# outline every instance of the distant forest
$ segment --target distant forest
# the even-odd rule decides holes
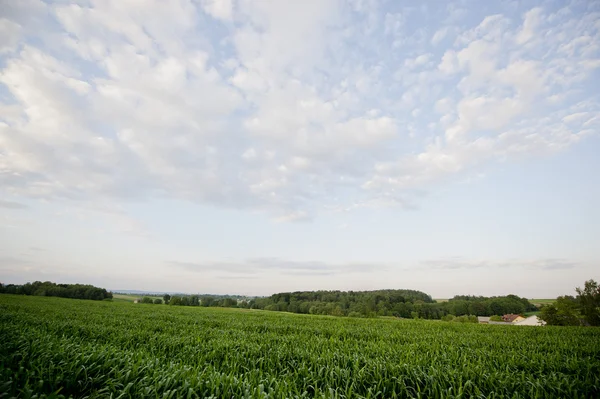
[[[434,302],[430,296],[420,291],[408,290],[380,290],[378,291],[360,291],[356,292],[328,291],[283,293],[256,300],[257,308],[290,312],[329,315],[373,317],[378,316],[393,316],[407,318],[439,319],[448,314],[456,316],[469,315],[482,316],[501,315],[509,313],[522,313],[538,309],[526,299],[513,295],[501,297],[456,296],[446,302]]]
[[[36,282],[19,285],[10,284],[6,285],[0,284],[0,293],[23,295],[50,296],[77,299],[99,300],[112,299],[112,293],[105,289],[96,287],[91,285],[77,284],[58,284],[47,281],[45,282],[36,281]]]
[[[378,290],[374,291],[306,291],[275,294],[264,298],[254,298],[248,301],[230,298],[215,298],[208,296],[165,296],[165,302],[171,305],[190,306],[209,306],[234,307],[307,314],[360,317],[391,316],[409,318],[440,319],[446,315],[460,316],[467,315],[483,316],[502,315],[510,313],[520,314],[538,309],[525,298],[521,298],[515,295],[496,297],[468,296],[456,296],[446,302],[436,302],[427,294],[420,291],[410,290]],[[152,302],[147,299],[146,303]]]

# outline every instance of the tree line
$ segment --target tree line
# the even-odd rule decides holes
[[[9,284],[5,285],[0,283],[0,293],[20,295],[48,296],[78,299],[99,300],[112,299],[112,293],[103,288],[96,287],[92,285],[78,284],[58,284],[48,281],[44,282],[37,281],[21,285]]]
[[[256,299],[254,306],[259,309],[275,311],[284,311],[294,313],[341,316],[362,317],[370,317],[378,315],[402,315],[406,317],[411,317],[411,312],[415,311],[415,305],[426,306],[434,302],[429,295],[420,291],[401,289],[397,290],[355,291],[304,291],[280,293],[274,294],[269,297]]]
[[[446,316],[460,317],[465,316],[488,316],[512,313],[520,314],[538,309],[526,299],[513,295],[498,297],[466,296],[456,296],[446,302],[436,302],[427,294],[420,291],[403,289],[403,290],[353,291],[303,291],[278,293],[264,298],[244,298],[218,297],[206,295],[176,296],[164,295],[162,299],[146,297],[139,302],[156,304],[163,303],[176,306],[232,307],[307,314],[358,317],[392,316],[406,318],[441,319]],[[455,321],[468,320],[461,318]]]
[[[351,291],[347,292],[339,291],[309,291],[273,294],[269,297],[259,298],[250,298],[218,297],[207,295],[175,296],[164,295],[163,302],[170,305],[181,306],[231,307],[311,314],[364,317],[376,315],[378,307],[386,303],[391,310],[394,306],[398,308],[407,309],[410,318],[410,312],[414,309],[410,306],[415,300],[424,303],[433,303],[431,297],[423,292],[411,290],[381,290],[379,291]],[[144,303],[159,303],[155,300],[141,298]]]
[[[256,305],[259,309],[300,313],[358,317],[392,316],[406,318],[441,319],[446,315],[459,316],[482,316],[501,315],[509,313],[522,313],[538,309],[526,299],[513,295],[498,297],[464,296],[456,296],[446,302],[436,302],[427,294],[420,291],[410,290],[378,290],[376,291],[327,291],[280,293],[267,298],[260,298],[256,300]]]
[[[567,295],[558,297],[554,303],[542,306],[540,314],[540,318],[545,321],[548,325],[567,326],[600,326],[600,287],[598,283],[592,279],[585,282],[584,288],[576,288],[577,297]]]
[[[161,299],[160,297],[145,296],[140,299],[138,303],[151,304],[163,304],[174,306],[191,306],[214,307],[231,307],[248,308],[250,307],[249,303],[244,297],[238,296],[224,296],[202,295],[176,295],[164,294]]]

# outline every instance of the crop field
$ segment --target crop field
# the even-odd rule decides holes
[[[138,299],[140,298],[140,296],[125,294],[113,294],[113,301],[116,302],[133,302]]]
[[[581,398],[600,397],[600,328],[523,327],[451,323],[435,321],[341,318],[231,309],[132,304],[123,302],[73,300],[58,298],[0,295],[0,397],[179,398],[290,398],[295,397],[350,398],[440,397]]]
[[[537,306],[545,305],[554,303],[557,300],[555,299],[531,299],[530,302]]]

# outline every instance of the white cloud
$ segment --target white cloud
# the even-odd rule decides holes
[[[588,112],[578,112],[566,116],[562,118],[562,121],[568,123],[575,122],[579,122],[586,118],[589,114]]]
[[[473,269],[484,268],[488,269],[493,268],[519,270],[557,270],[572,269],[578,266],[580,262],[564,259],[522,259],[494,260],[495,261],[480,259],[467,259],[459,257],[440,259],[420,261],[420,266],[429,270],[444,270]]]
[[[311,217],[309,213],[305,211],[295,211],[281,216],[276,219],[277,222],[291,222],[306,221],[310,219]]]
[[[192,272],[200,273],[232,276],[237,274],[247,276],[268,274],[308,276],[339,275],[343,273],[356,274],[369,273],[375,271],[385,271],[390,265],[354,262],[340,263],[330,263],[318,261],[298,261],[286,259],[274,258],[253,258],[244,260],[212,261],[165,261],[166,266],[172,266]]]
[[[435,46],[436,46],[441,42],[452,32],[452,28],[448,26],[446,26],[437,30],[434,34],[431,39],[431,44]]]
[[[202,0],[201,3],[202,7],[206,13],[217,19],[228,21],[232,20],[233,8],[233,4],[232,0]]]
[[[438,100],[437,100],[435,104],[435,110],[439,113],[444,114],[448,113],[452,111],[452,100],[449,98],[442,98]]]
[[[12,51],[17,47],[21,33],[21,26],[18,24],[5,18],[0,18],[0,54]]]
[[[536,271],[545,270],[557,270],[572,269],[579,266],[581,262],[565,259],[542,258],[538,259],[514,259],[496,260],[455,257],[432,259],[415,262],[346,262],[334,263],[318,261],[300,261],[276,258],[253,258],[244,260],[208,261],[165,261],[165,266],[174,267],[195,273],[202,273],[206,275],[220,275],[230,277],[234,275],[247,276],[260,276],[265,274],[318,276],[329,275],[376,273],[384,273],[390,270],[400,271],[419,271],[434,272],[464,269],[470,270],[483,268],[515,271],[532,270]]]
[[[428,63],[432,56],[432,55],[428,53],[426,54],[422,54],[413,59],[406,59],[404,65],[411,69],[412,69],[424,66],[424,65],[429,64]]]
[[[455,50],[447,50],[444,54],[438,68],[442,73],[450,75],[459,72],[459,64],[457,56]]]
[[[401,31],[401,29],[406,22],[406,17],[400,13],[393,14],[391,13],[386,13],[385,18],[385,34],[396,35]]]
[[[4,200],[0,199],[0,208],[15,209],[25,209],[28,207],[27,206],[21,203],[12,201]]]
[[[578,15],[535,8],[523,13],[523,21],[514,21],[499,11],[480,18],[472,27],[465,22],[469,10],[449,5],[450,22],[440,9],[439,23],[415,28],[410,24],[428,10],[407,7],[393,13],[372,2],[189,1],[177,0],[147,3],[112,1],[65,5],[31,2],[28,7],[12,6],[0,21],[2,62],[0,82],[7,95],[0,96],[0,190],[19,197],[124,199],[160,196],[263,211],[282,221],[309,219],[323,210],[361,206],[415,206],[409,189],[427,189],[431,183],[492,162],[506,161],[524,154],[548,153],[572,145],[593,131],[600,109],[587,87],[600,64],[599,29],[595,15]]]
[[[517,35],[516,39],[518,44],[523,44],[527,42],[533,38],[535,34],[536,29],[540,23],[540,18],[542,14],[542,8],[534,8],[527,12],[524,16],[524,20],[522,28]]]

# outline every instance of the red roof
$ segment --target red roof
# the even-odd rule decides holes
[[[517,318],[521,316],[518,314],[507,314],[503,316],[503,320],[507,322],[512,322]]]

